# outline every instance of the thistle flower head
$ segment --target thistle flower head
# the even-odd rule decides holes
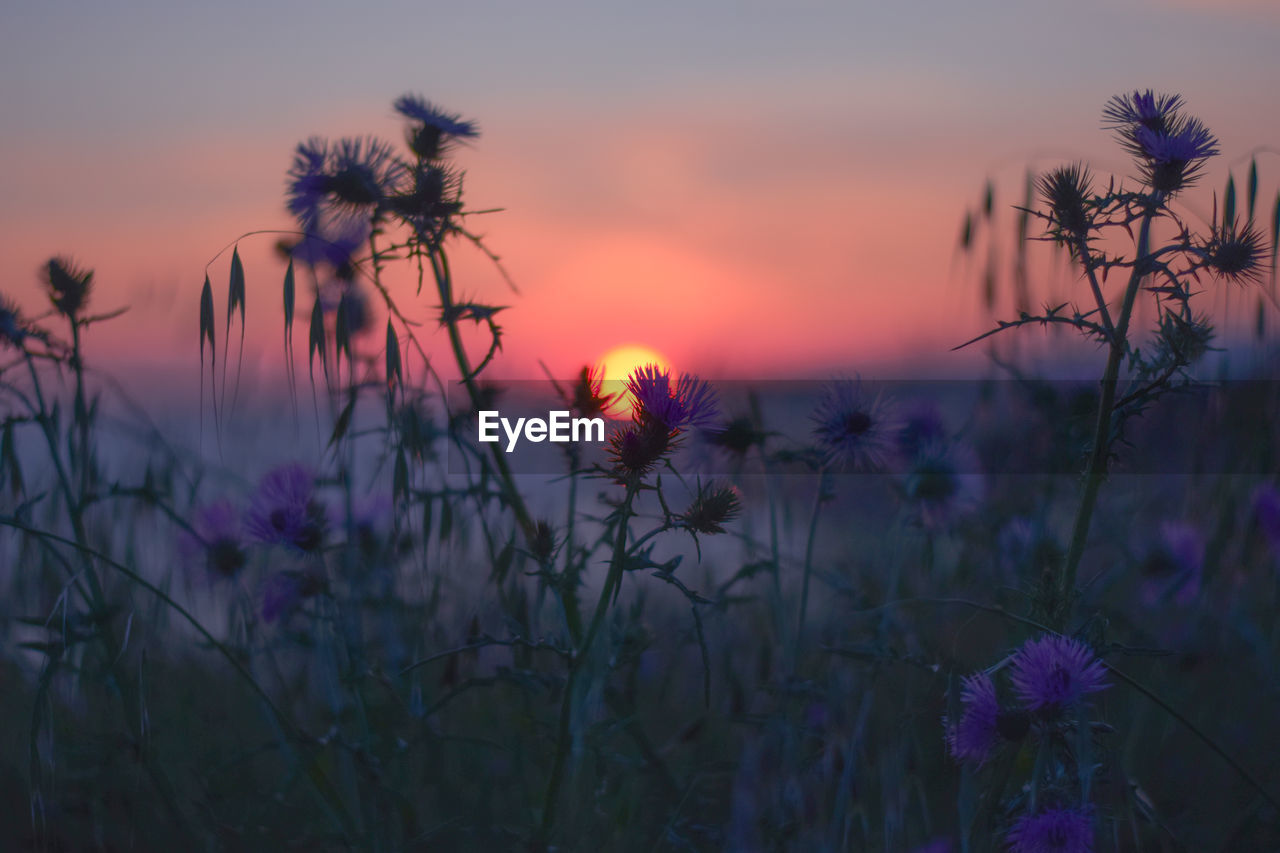
[[[267,544],[281,544],[305,553],[316,552],[322,546],[327,520],[325,506],[314,496],[314,475],[300,464],[288,464],[273,469],[263,477],[252,499],[244,520],[245,529],[252,539]]]
[[[461,195],[462,191],[460,175],[445,164],[421,161],[410,168],[405,188],[391,197],[388,202],[390,209],[414,229],[421,239],[437,240],[447,229],[452,217],[462,209]]]
[[[1218,153],[1218,140],[1198,119],[1190,118],[1178,122],[1170,129],[1158,132],[1141,126],[1133,133],[1145,182],[1157,191],[1172,193],[1192,184],[1200,175],[1208,158]]]
[[[64,316],[74,320],[82,311],[86,305],[92,288],[93,272],[79,269],[71,259],[61,256],[56,256],[47,261],[42,269],[43,275],[50,299],[56,310]]]
[[[1204,537],[1195,526],[1185,522],[1168,521],[1161,524],[1157,539],[1150,547],[1140,567],[1145,580],[1142,586],[1142,597],[1146,604],[1153,605],[1170,598],[1182,605],[1192,603],[1200,592],[1205,551]]]
[[[211,578],[228,578],[236,576],[247,562],[239,511],[228,500],[219,500],[204,506],[196,511],[191,522],[191,531],[180,539],[180,548],[187,559],[202,558]]]
[[[1183,102],[1180,95],[1156,94],[1149,89],[1144,92],[1136,90],[1131,94],[1113,96],[1103,109],[1103,125],[1122,133],[1128,133],[1138,126],[1156,132],[1162,132],[1172,125]]]
[[[1236,222],[1217,226],[1202,250],[1206,266],[1219,277],[1237,284],[1256,283],[1261,281],[1265,265],[1266,247],[1262,232],[1250,222],[1240,227]]]
[[[724,532],[723,524],[728,522],[737,516],[742,508],[738,490],[732,486],[709,486],[703,487],[700,483],[697,494],[686,510],[678,516],[680,523],[686,528],[694,533],[713,534]]]
[[[1218,153],[1217,138],[1197,119],[1183,116],[1180,112],[1183,102],[1179,95],[1155,94],[1149,90],[1113,97],[1103,110],[1103,124],[1114,131],[1119,141],[1137,160],[1144,181],[1154,190],[1168,194],[1188,186],[1198,178],[1208,158]]]
[[[871,471],[883,468],[887,457],[893,452],[899,433],[899,425],[892,415],[892,407],[882,396],[870,397],[863,393],[860,382],[844,379],[828,383],[812,416],[815,437],[825,464],[840,469]]]
[[[1086,239],[1091,223],[1088,206],[1092,190],[1092,177],[1084,163],[1075,163],[1070,165],[1062,166],[1041,176],[1037,182],[1037,191],[1049,210],[1050,220],[1049,231],[1059,244],[1068,246],[1073,255],[1077,250],[1079,241]]]
[[[530,554],[538,563],[547,564],[553,559],[557,549],[556,532],[551,523],[540,518],[535,522],[528,544]]]
[[[718,423],[715,428],[704,433],[703,438],[709,444],[723,451],[732,457],[742,459],[753,447],[762,446],[769,436],[757,428],[755,422],[750,416],[740,415]]]
[[[1033,711],[1044,710],[1055,710],[1078,703],[1088,694],[1108,688],[1104,666],[1087,646],[1077,640],[1057,635],[1045,635],[1037,639],[1027,641],[1014,657],[1011,670],[1011,679],[1015,689],[1026,708]]]
[[[1086,807],[1077,809],[1067,808],[1048,808],[1034,814],[1023,815],[1014,823],[1006,837],[1006,842],[1011,853],[1092,853],[1094,840],[1092,812]]]
[[[0,293],[0,347],[6,347],[21,348],[29,332],[27,327],[16,304]]]
[[[1210,349],[1215,332],[1206,315],[1195,315],[1189,320],[1172,311],[1166,311],[1161,318],[1158,333],[1158,360],[1166,365],[1193,364],[1205,355]]]
[[[1001,710],[993,681],[987,673],[980,672],[963,678],[960,697],[961,711],[960,719],[954,723],[944,718],[945,740],[951,755],[959,762],[981,764],[985,762],[1000,743],[1001,736],[998,725]]]
[[[443,434],[426,407],[421,401],[411,401],[397,408],[393,418],[400,445],[414,460],[435,459],[437,446]]]
[[[977,461],[972,452],[964,445],[933,442],[922,446],[907,469],[904,485],[906,496],[924,527],[931,529],[941,529],[972,513],[981,502],[984,490],[982,475],[976,472]]]
[[[908,404],[899,414],[899,431],[897,437],[897,451],[902,458],[910,460],[915,458],[924,448],[934,446],[946,440],[947,428],[937,404],[931,400],[918,399]]]
[[[462,119],[460,115],[444,111],[418,95],[406,94],[396,100],[393,105],[396,111],[411,121],[407,136],[407,142],[411,150],[421,159],[432,160],[441,157],[447,150],[450,143],[456,139],[475,138],[480,134],[475,122]]]
[[[627,380],[626,387],[632,396],[634,418],[637,422],[650,421],[658,423],[673,433],[696,427],[708,427],[719,413],[715,392],[707,382],[687,373],[682,373],[673,384],[670,372],[651,364],[636,368]]]
[[[654,419],[643,419],[638,422],[621,427],[609,437],[609,456],[613,464],[613,473],[620,479],[631,477],[641,477],[649,473],[673,445],[673,435],[662,422]]]
[[[603,369],[598,366],[584,365],[579,372],[565,399],[566,403],[575,414],[581,417],[596,417],[609,415],[621,394],[617,393],[607,393],[603,391]]]
[[[408,171],[387,143],[371,138],[346,138],[332,145],[325,140],[314,137],[297,146],[293,163],[287,175],[286,196],[288,209],[297,219],[304,231],[316,230],[326,218],[350,218],[372,220],[379,214],[385,201],[401,187]]]

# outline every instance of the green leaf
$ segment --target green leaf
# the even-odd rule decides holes
[[[1276,200],[1272,216],[1271,238],[1272,248],[1272,270],[1274,274],[1276,264],[1277,252],[1277,241],[1280,236],[1280,192],[1277,192]]]
[[[1247,193],[1248,218],[1251,222],[1254,218],[1255,206],[1258,188],[1258,176],[1256,155],[1251,161],[1248,178]]]
[[[983,206],[983,215],[985,219],[990,220],[992,216],[994,207],[994,186],[992,181],[988,180],[985,187]]]
[[[21,495],[24,490],[24,483],[19,460],[16,452],[13,426],[13,422],[6,422],[0,440],[0,474],[7,472],[9,476],[11,490],[15,498]]]
[[[344,298],[339,300],[336,314],[335,329],[335,347],[336,357],[340,358],[344,353],[350,362],[352,357],[351,355],[348,302]]]
[[[354,393],[352,393],[340,414],[336,422],[330,439],[327,446],[331,447],[338,442],[344,437],[350,426],[356,401]]]
[[[292,326],[295,304],[295,275],[293,262],[291,258],[285,276],[283,288],[284,322],[287,335]]]
[[[453,525],[453,512],[452,507],[447,497],[442,497],[441,502],[439,537],[441,541],[448,539],[452,531]]]
[[[390,319],[388,319],[386,337],[386,377],[389,391],[393,391],[395,386],[403,386],[403,380],[401,356],[397,337]]]
[[[409,476],[407,463],[403,448],[398,449],[395,463],[393,479],[393,496],[397,499],[401,499],[407,495],[408,491],[408,480]]]
[[[314,380],[314,358],[318,352],[322,365],[322,369],[327,377],[327,370],[326,337],[324,324],[323,311],[319,298],[317,298],[313,306],[310,324],[309,345],[309,369]]]
[[[1228,228],[1232,226],[1235,220],[1236,208],[1236,192],[1233,176],[1229,176],[1224,196],[1224,202],[1222,224],[1224,228]]]

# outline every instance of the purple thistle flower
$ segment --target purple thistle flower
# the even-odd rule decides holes
[[[1157,132],[1163,131],[1173,123],[1182,104],[1182,99],[1180,95],[1155,94],[1149,89],[1145,92],[1135,90],[1132,94],[1114,96],[1103,109],[1104,126],[1113,128],[1123,131],[1138,126]]]
[[[1200,592],[1205,551],[1205,542],[1199,530],[1189,523],[1172,521],[1161,524],[1157,540],[1150,549],[1141,567],[1146,578],[1142,587],[1143,602],[1150,607],[1171,596],[1180,606],[1193,602]]]
[[[831,381],[824,389],[823,396],[811,417],[815,424],[814,433],[825,464],[834,468],[867,471],[882,469],[888,456],[894,451],[899,434],[899,425],[893,418],[891,405],[882,397],[869,398],[863,394],[860,383],[848,379]]]
[[[1276,556],[1280,558],[1280,489],[1270,484],[1261,485],[1254,493],[1253,498],[1254,515],[1260,529]]]
[[[0,344],[16,348],[20,348],[28,335],[27,328],[16,305],[4,296],[0,294]]]
[[[1028,710],[1056,709],[1073,704],[1083,699],[1086,694],[1097,692],[1110,687],[1106,680],[1105,667],[1088,646],[1076,640],[1058,635],[1045,635],[1037,639],[1027,641],[1014,657],[1011,669],[1011,677],[1014,687]]]
[[[1034,815],[1024,815],[1015,822],[1005,839],[1011,853],[1092,853],[1094,838],[1092,816],[1092,811],[1087,807],[1079,809],[1059,808],[1045,809]]]
[[[326,515],[325,506],[314,497],[314,475],[300,464],[288,464],[276,468],[266,474],[261,481],[245,516],[244,525],[251,538],[267,544],[283,544],[303,552],[315,552],[323,543]]]
[[[959,721],[952,725],[944,717],[945,739],[952,756],[961,762],[984,763],[999,744],[1001,738],[998,723],[1001,711],[994,684],[988,673],[981,672],[963,678],[960,699],[962,710]]]
[[[924,448],[944,441],[947,433],[945,423],[936,403],[931,400],[916,400],[909,404],[900,417],[900,428],[897,438],[898,452],[903,458],[912,459]]]
[[[1137,158],[1145,182],[1158,192],[1173,193],[1191,184],[1199,175],[1207,159],[1218,153],[1217,139],[1198,119],[1185,117],[1179,113],[1183,103],[1179,95],[1156,95],[1148,91],[1113,97],[1103,111],[1104,125],[1113,129],[1122,145]]]
[[[291,258],[310,265],[326,265],[332,268],[339,279],[349,280],[355,277],[355,258],[367,245],[371,230],[369,222],[356,219],[324,217],[320,219],[290,251]]]
[[[985,490],[982,474],[977,473],[978,459],[967,446],[933,442],[921,448],[909,467],[905,479],[905,493],[923,527],[933,530],[944,528],[973,512],[981,502]]]
[[[1156,190],[1171,193],[1189,185],[1199,176],[1207,159],[1218,153],[1217,139],[1199,120],[1192,118],[1177,122],[1174,127],[1161,131],[1140,127],[1134,131],[1135,151],[1146,160],[1141,164],[1145,180]]]
[[[1194,160],[1205,159],[1218,153],[1216,137],[1197,119],[1192,118],[1181,124],[1174,130],[1158,131],[1142,127],[1134,133],[1146,156],[1161,163],[1177,161],[1188,162]]]
[[[179,547],[185,560],[202,558],[211,577],[218,578],[235,577],[247,562],[239,511],[228,500],[219,500],[202,507],[195,512],[190,531],[185,531],[179,540]]]
[[[718,407],[715,392],[707,382],[683,372],[672,387],[670,372],[651,364],[636,368],[625,384],[633,399],[634,418],[639,422],[650,421],[659,423],[672,433],[694,427],[708,428],[718,415]]]
[[[408,171],[387,143],[371,138],[346,138],[332,146],[321,138],[314,137],[297,146],[286,186],[287,208],[297,219],[304,231],[318,230],[327,217],[366,219],[375,219],[387,198],[401,187]]]
[[[456,139],[478,137],[479,131],[474,122],[461,119],[460,115],[444,111],[418,95],[406,94],[397,99],[393,105],[397,112],[416,123],[408,132],[408,145],[420,158],[429,160],[436,159],[442,155],[450,142]]]

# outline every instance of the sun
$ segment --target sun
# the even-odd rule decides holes
[[[669,371],[671,367],[667,359],[652,348],[637,344],[628,344],[615,347],[604,354],[596,363],[602,379],[602,393],[617,395],[617,402],[611,410],[616,415],[628,411],[631,405],[629,396],[626,392],[625,382],[636,369],[648,365],[656,365],[660,370]]]
[[[652,364],[665,371],[670,369],[670,365],[666,358],[651,348],[636,344],[628,344],[615,347],[603,355],[598,362],[601,368],[603,379],[607,381],[625,381],[636,368]]]

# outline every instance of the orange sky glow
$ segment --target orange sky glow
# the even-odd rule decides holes
[[[541,377],[540,361],[563,377],[624,343],[652,347],[677,367],[720,378],[823,376],[839,372],[893,372],[893,364],[981,364],[981,353],[950,355],[950,348],[989,327],[992,317],[979,300],[980,260],[956,254],[961,219],[979,201],[985,180],[994,179],[1002,217],[1020,201],[1025,171],[1085,157],[1101,172],[1131,173],[1123,155],[1097,125],[1105,98],[1126,87],[1155,85],[1186,92],[1189,109],[1219,133],[1224,154],[1186,205],[1206,219],[1229,169],[1241,180],[1254,147],[1280,142],[1280,116],[1256,106],[1260,81],[1210,55],[1175,55],[1161,68],[1097,68],[1077,82],[1051,78],[1040,92],[1014,74],[1027,57],[1027,35],[1012,31],[991,45],[1008,45],[1008,55],[975,56],[963,73],[924,62],[841,67],[844,55],[833,48],[826,69],[782,66],[745,82],[717,72],[640,87],[644,66],[608,99],[589,88],[487,89],[446,74],[438,92],[424,76],[383,68],[380,84],[280,104],[255,121],[156,125],[139,101],[136,133],[126,120],[91,139],[52,131],[20,112],[1,137],[7,166],[0,209],[2,286],[33,315],[42,309],[35,271],[50,254],[68,253],[98,272],[97,310],[131,306],[127,316],[91,330],[91,346],[110,366],[178,375],[197,369],[197,302],[206,261],[247,230],[289,228],[281,193],[293,145],[309,136],[371,133],[398,141],[399,127],[388,106],[393,96],[415,89],[479,121],[484,135],[460,153],[469,208],[504,208],[467,221],[501,257],[520,293],[510,291],[487,259],[463,243],[454,247],[457,292],[478,302],[503,306],[504,348],[490,373],[497,378]],[[269,378],[280,370],[282,266],[268,234],[239,241],[249,280],[245,371]],[[430,294],[415,298],[409,279],[391,277],[392,291],[416,320],[433,359],[447,361]],[[1156,27],[1191,42],[1206,11],[1161,5]],[[1074,297],[1047,253],[1032,263],[1038,293]],[[1259,160],[1264,207],[1275,197],[1280,158],[1265,151]],[[222,324],[229,252],[209,267]],[[1247,2],[1233,28],[1275,28]],[[995,231],[1002,270],[1013,233]],[[380,349],[380,333],[360,345]]]

